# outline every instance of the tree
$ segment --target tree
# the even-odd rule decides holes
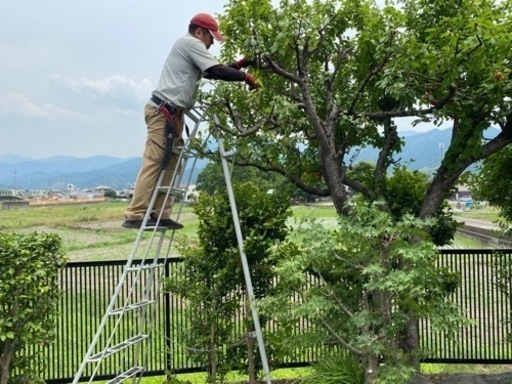
[[[221,19],[223,31],[227,38],[222,54],[226,62],[240,53],[256,58],[258,66],[253,72],[265,87],[249,95],[239,84],[220,83],[201,99],[219,119],[218,126],[226,143],[237,150],[236,163],[279,173],[305,191],[321,196],[331,196],[337,211],[343,215],[349,212],[347,186],[372,201],[385,201],[382,209],[391,212],[390,202],[385,189],[388,168],[397,163],[402,143],[397,130],[398,119],[406,117],[417,121],[437,124],[448,121],[452,122],[452,137],[442,160],[422,198],[418,218],[436,217],[448,193],[467,167],[500,151],[512,142],[510,62],[510,38],[512,31],[511,1],[465,0],[420,0],[388,1],[382,8],[369,0],[282,0],[277,8],[271,0],[230,0]],[[372,183],[365,184],[352,179],[347,172],[351,161],[350,150],[370,144],[379,149],[378,159],[372,171]],[[409,327],[403,337],[404,350],[412,356],[418,347],[416,318],[410,313]],[[501,132],[491,140],[482,142],[482,132],[491,125],[500,126]],[[312,183],[308,177],[313,169],[318,171],[325,183]]]
[[[487,200],[491,205],[502,208],[500,214],[506,222],[502,223],[504,228],[511,232],[512,214],[512,195],[510,192],[512,189],[512,146],[510,145],[503,150],[485,159],[479,168],[477,173],[467,173],[467,181],[474,196],[480,200]]]
[[[286,334],[281,343],[284,349],[293,351],[301,347],[311,347],[317,344],[336,346],[354,355],[363,365],[367,383],[379,382],[397,384],[413,372],[413,367],[404,364],[403,350],[400,344],[401,334],[407,326],[408,318],[403,313],[413,313],[419,317],[429,317],[433,312],[437,315],[430,318],[433,329],[444,330],[447,337],[464,322],[458,308],[445,297],[457,287],[458,275],[437,267],[438,250],[428,239],[428,222],[404,213],[399,220],[379,209],[379,203],[358,202],[354,205],[349,216],[340,216],[339,227],[335,230],[329,229],[313,221],[302,223],[297,230],[295,241],[282,244],[276,252],[279,262],[276,268],[279,294],[267,300],[269,313],[287,330],[305,322],[317,325],[294,336]],[[397,269],[396,265],[408,260],[414,263],[414,268]],[[408,239],[413,236],[420,236],[423,241],[410,244]],[[314,375],[312,382],[321,382]],[[381,359],[386,363],[380,368]],[[290,296],[297,298],[290,302]]]
[[[291,195],[291,190],[294,189],[292,184],[288,182],[285,178],[278,174],[274,174],[262,171],[256,168],[249,168],[236,165],[232,168],[232,182],[238,184],[249,182],[254,183],[261,190],[265,192],[271,190],[275,190],[280,194]],[[226,187],[225,180],[221,165],[216,162],[209,162],[197,177],[197,188],[211,195],[220,191],[225,191]]]
[[[29,345],[48,345],[54,337],[54,330],[57,300],[59,296],[58,281],[59,269],[64,265],[65,261],[60,251],[60,239],[57,235],[33,233],[29,234],[1,233],[0,238],[0,306],[1,310],[0,315],[0,384],[41,381],[32,361],[36,356],[27,354]],[[18,367],[18,375],[11,374]]]
[[[186,311],[190,311],[190,330],[183,332],[189,346],[195,346],[189,352],[192,357],[208,369],[208,382],[214,383],[222,380],[226,373],[234,369],[241,368],[242,361],[247,363],[251,384],[256,382],[258,363],[255,343],[250,335],[254,333],[253,324],[249,309],[249,298],[246,292],[242,266],[228,196],[220,193],[211,194],[200,194],[199,201],[194,207],[199,220],[198,243],[187,243],[179,246],[181,252],[184,256],[184,267],[186,272],[178,278],[167,281],[167,289],[187,300]],[[251,273],[255,298],[265,297],[271,286],[273,260],[269,258],[272,246],[284,239],[287,233],[286,221],[290,214],[290,203],[288,197],[277,194],[270,194],[251,183],[241,183],[234,187],[241,228],[244,235],[244,248]],[[245,335],[233,341],[237,329],[245,329]],[[242,312],[240,308],[241,301],[244,305]]]

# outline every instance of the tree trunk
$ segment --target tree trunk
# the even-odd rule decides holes
[[[10,371],[10,367],[13,355],[13,352],[9,352],[9,350],[11,346],[11,340],[7,338],[4,345],[4,349],[1,356],[0,357],[0,384],[7,384],[8,382]]]
[[[379,356],[374,354],[370,354],[368,358],[367,366],[365,372],[365,384],[371,384],[376,381],[378,377],[379,369]]]
[[[420,363],[418,351],[419,351],[419,322],[418,318],[414,316],[409,319],[407,326],[402,338],[402,343],[404,351],[406,352],[408,365],[419,371],[420,367]]]
[[[212,321],[211,325],[210,334],[209,353],[208,351],[209,359],[209,368],[210,372],[209,373],[212,380],[212,382],[216,382],[216,371],[217,366],[216,345],[215,339],[216,335],[216,325],[214,321]]]

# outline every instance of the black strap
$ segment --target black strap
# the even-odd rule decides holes
[[[176,128],[173,120],[167,120],[165,127],[165,134],[166,138],[165,149],[163,160],[161,166],[161,170],[167,169],[172,153],[173,145],[176,134]]]

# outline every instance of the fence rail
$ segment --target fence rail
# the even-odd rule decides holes
[[[500,286],[497,270],[512,274],[506,270],[512,268],[512,250],[441,250],[438,265],[461,274],[462,284],[451,297],[466,313],[475,322],[463,329],[453,338],[429,332],[428,321],[420,321],[420,336],[421,348],[429,353],[423,362],[462,363],[512,363],[512,344],[507,342],[507,336],[512,333],[510,320],[512,311],[510,285]],[[58,305],[60,315],[57,320],[56,339],[52,346],[44,350],[41,369],[47,383],[67,383],[71,381],[92,339],[125,265],[125,261],[101,261],[97,262],[71,262],[61,272],[60,283],[64,293]],[[143,352],[146,375],[162,375],[170,367],[176,372],[197,372],[203,369],[188,358],[179,332],[174,332],[187,326],[187,320],[181,310],[184,304],[178,297],[163,293],[151,315],[152,321],[148,330],[151,337]],[[316,355],[314,351],[290,356],[284,365],[291,366],[308,365]],[[170,278],[184,272],[181,259],[169,259],[161,273]],[[98,380],[114,377],[119,361],[112,357],[96,375]],[[129,334],[134,319],[128,315],[120,326],[120,334]],[[86,370],[84,379],[91,373]],[[267,332],[272,332],[272,328],[267,328]]]

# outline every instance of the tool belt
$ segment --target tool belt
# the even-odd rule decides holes
[[[172,119],[176,113],[179,116],[183,112],[179,108],[172,104],[161,99],[157,96],[153,94],[152,93],[151,100],[151,101],[155,103],[158,107],[157,107],[159,112],[161,112],[165,115],[167,120],[172,120]]]
[[[161,113],[165,116],[166,120],[165,129],[165,134],[166,138],[165,149],[164,155],[161,166],[161,170],[167,169],[172,153],[173,145],[177,134],[175,125],[174,120],[174,116],[181,117],[182,111],[174,105],[167,102],[161,99],[157,96],[153,94],[151,97],[151,101],[158,105],[157,111]]]

